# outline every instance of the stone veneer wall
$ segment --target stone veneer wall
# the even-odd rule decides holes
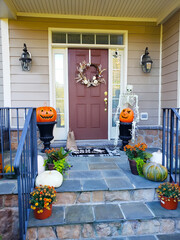
[[[16,195],[11,194],[9,195],[0,195],[0,236],[1,236],[3,240],[17,240],[18,238],[18,225],[19,221],[18,216],[18,196]]]
[[[154,129],[138,129],[137,132],[136,142],[143,142],[147,144],[148,146],[148,148],[162,148],[162,130]],[[16,150],[18,146],[17,131],[11,131],[11,146],[12,150]],[[42,143],[39,138],[39,131],[37,131],[37,133],[38,147]],[[21,132],[20,130],[20,138],[21,136],[22,130]],[[128,143],[133,144],[131,141]]]
[[[162,148],[162,130],[156,129],[151,129],[153,130],[147,129],[138,129],[137,134],[137,139],[136,141],[141,143],[143,142],[147,144],[148,146],[148,148]]]

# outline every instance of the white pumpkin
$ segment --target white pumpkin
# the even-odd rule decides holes
[[[38,175],[43,172],[45,171],[45,166],[43,166],[44,164],[44,158],[40,155],[37,156],[38,168]]]
[[[63,177],[61,173],[55,170],[51,170],[53,171],[45,171],[37,176],[36,179],[36,183],[35,183],[38,188],[41,185],[47,185],[55,187],[59,187],[61,186],[63,181]]]
[[[162,165],[162,153],[159,149],[157,152],[153,152],[152,155],[154,155],[150,158],[150,162],[154,162]],[[166,155],[165,157],[165,167],[166,165]]]

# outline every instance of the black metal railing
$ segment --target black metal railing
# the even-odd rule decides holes
[[[17,149],[22,131],[26,117],[28,110],[28,108],[0,108],[0,178],[5,177],[14,177],[15,174],[13,170],[13,165]]]
[[[180,133],[179,129],[180,117],[180,108],[163,108],[163,130],[162,143],[163,161],[163,165],[164,165],[168,168],[169,174],[169,181],[171,182],[180,183],[180,146],[179,141]]]
[[[18,197],[19,219],[19,231],[20,239],[25,240],[29,216],[30,208],[29,199],[30,201],[30,193],[34,187],[35,178],[37,174],[37,142],[36,119],[36,109],[31,108],[27,113],[24,126],[16,154],[14,164],[14,168],[18,183]]]

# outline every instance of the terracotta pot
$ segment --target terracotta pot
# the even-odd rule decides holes
[[[51,216],[52,212],[52,203],[50,206],[50,210],[49,210],[45,208],[44,208],[42,213],[38,213],[36,212],[40,209],[36,208],[34,211],[34,217],[37,219],[42,220],[47,218]]]
[[[50,170],[54,170],[54,166],[56,166],[52,163],[48,163],[46,164],[49,171]]]
[[[137,169],[136,165],[136,161],[135,160],[127,159],[129,160],[130,170],[131,168],[131,173],[135,175],[139,175]]]
[[[171,210],[175,210],[178,206],[178,202],[177,198],[170,198],[162,196],[161,195],[160,202],[161,206],[166,209]]]

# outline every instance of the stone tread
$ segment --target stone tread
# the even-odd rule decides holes
[[[180,234],[167,234],[165,235],[150,235],[144,236],[146,235],[141,236],[137,236],[121,237],[101,237],[99,238],[100,237],[92,238],[79,238],[82,240],[171,240],[169,239],[174,240],[179,240],[180,238]],[[59,239],[60,240],[59,238],[51,238],[51,240],[55,240]],[[49,240],[49,238],[43,238],[43,240]],[[72,240],[74,239],[69,239],[65,238],[68,240]],[[37,240],[39,240],[38,238]]]
[[[96,223],[109,222],[118,222],[136,220],[144,220],[164,218],[180,218],[180,206],[175,210],[169,211],[161,207],[159,202],[149,202],[145,203],[141,202],[130,202],[132,203],[108,204],[98,204],[94,205],[90,204],[83,205],[59,206],[53,206],[53,211],[51,217],[43,221],[35,219],[32,211],[30,215],[29,227],[48,226],[62,225],[73,224]]]

